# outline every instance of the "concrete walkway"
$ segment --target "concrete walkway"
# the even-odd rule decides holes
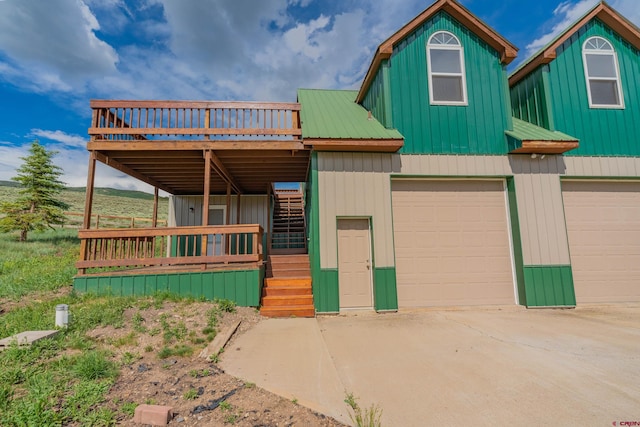
[[[345,391],[325,344],[316,319],[311,318],[292,318],[290,319],[265,319],[234,341],[223,353],[221,365],[226,372],[280,395],[288,399],[295,399],[303,405],[348,424],[350,421],[344,400]]]
[[[640,421],[640,306],[636,305],[580,307],[574,310],[528,310],[517,308],[409,312],[394,314],[362,314],[311,319],[265,320],[236,340],[224,354],[222,365],[227,372],[289,398],[297,398],[300,403],[347,423],[349,419],[344,399],[345,390],[354,393],[363,407],[376,404],[383,409],[383,425],[388,426],[462,425],[611,425],[625,421]]]

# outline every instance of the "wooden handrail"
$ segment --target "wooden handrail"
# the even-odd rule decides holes
[[[90,101],[90,108],[187,108],[212,109],[218,108],[259,109],[301,110],[301,105],[297,103],[271,102],[222,101],[197,101],[175,100],[104,100],[94,99]]]
[[[131,229],[89,229],[79,230],[78,234],[81,241],[81,251],[80,258],[76,265],[81,275],[89,268],[128,267],[165,265],[170,266],[201,264],[203,269],[209,264],[227,263],[257,263],[263,261],[262,235],[264,230],[257,224],[223,226],[203,226]]]
[[[90,104],[93,110],[91,127],[87,130],[93,141],[100,140],[152,139],[162,135],[176,136],[191,139],[211,139],[216,136],[222,137],[239,136],[261,139],[268,136],[298,140],[301,138],[300,117],[301,106],[297,103],[218,102],[204,101],[138,101],[116,100],[92,100]]]

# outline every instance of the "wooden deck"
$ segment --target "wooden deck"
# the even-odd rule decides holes
[[[214,172],[209,180],[210,193],[225,193],[229,185],[236,194],[264,194],[268,185],[273,182],[305,182],[309,161],[309,149],[302,144],[300,122],[300,103],[215,102],[195,101],[135,101],[91,100],[92,122],[88,131],[90,138],[87,147],[95,159],[129,175],[171,194],[203,194],[205,190],[206,170],[210,168]]]

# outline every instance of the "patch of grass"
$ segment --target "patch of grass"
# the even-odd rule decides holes
[[[152,296],[153,300],[153,304],[156,309],[161,309],[166,301],[174,302],[178,302],[183,300],[184,298],[176,294],[166,291],[159,291]]]
[[[235,424],[235,422],[239,419],[239,415],[235,413],[232,413],[225,416],[224,422],[228,424]]]
[[[116,364],[110,360],[105,352],[96,351],[90,351],[78,357],[72,369],[75,376],[83,380],[112,379],[118,377],[118,370]]]
[[[79,243],[76,230],[50,230],[42,233],[33,232],[29,234],[29,240],[25,242],[17,242],[17,237],[11,234],[0,234],[0,298],[9,298],[17,301],[26,295],[36,292],[53,291],[69,285],[77,271],[74,264],[79,254]]]
[[[133,417],[135,413],[135,409],[137,408],[138,404],[134,402],[125,402],[120,405],[120,410],[121,412],[129,417]]]
[[[219,406],[222,411],[228,411],[232,410],[232,405],[226,401],[221,401],[223,402],[220,402]]]
[[[136,362],[136,361],[141,359],[141,356],[137,353],[125,352],[122,356],[122,364],[126,366],[129,366]]]
[[[152,352],[154,351],[154,347],[151,345],[147,345],[147,347],[146,345],[144,349],[145,351],[146,352]]]
[[[174,356],[183,357],[187,357],[192,355],[194,350],[192,347],[184,345],[177,345],[172,348],[165,346],[158,353],[158,358],[165,359]]]
[[[351,410],[349,416],[356,427],[381,427],[381,422],[382,410],[375,405],[373,405],[363,410],[359,405],[355,396],[351,393],[347,393],[344,402],[348,405]]]
[[[227,313],[235,313],[236,311],[236,303],[233,301],[226,299],[216,299],[214,302],[216,303],[221,311]]]
[[[252,389],[256,387],[256,384],[251,382],[245,382],[244,387],[247,389]]]
[[[144,325],[145,320],[142,316],[140,312],[138,311],[133,315],[132,320],[133,327],[134,331],[138,332],[139,333],[144,333],[148,330],[147,329]]]
[[[201,378],[206,377],[210,375],[210,371],[207,369],[204,369],[200,370],[193,370],[189,371],[189,375],[193,378]]]
[[[109,341],[111,345],[112,345],[118,348],[125,346],[130,346],[130,347],[138,345],[137,336],[136,332],[132,331],[126,335]]]
[[[186,391],[183,395],[183,398],[186,400],[194,400],[198,398],[199,397],[197,389],[191,388],[190,389]]]

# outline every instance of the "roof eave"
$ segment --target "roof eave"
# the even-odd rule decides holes
[[[636,49],[640,50],[640,30],[633,24],[625,18],[620,15],[605,2],[600,2],[589,11],[581,18],[563,32],[551,43],[540,51],[532,58],[524,63],[526,64],[509,77],[509,85],[513,86],[540,66],[552,62],[557,56],[557,49],[579,29],[593,19],[597,17],[635,47]]]
[[[511,154],[562,154],[579,147],[579,141],[551,141],[529,140],[521,140],[521,146],[508,152]]]
[[[316,151],[355,152],[379,152],[394,153],[404,146],[404,139],[400,138],[378,139],[353,139],[319,138],[305,138],[303,142],[306,147],[311,148]]]
[[[378,47],[356,99],[356,103],[361,103],[369,88],[382,61],[390,57],[396,44],[407,36],[431,17],[441,10],[443,10],[447,12],[484,41],[501,54],[501,62],[506,65],[515,59],[518,49],[495,31],[473,15],[472,13],[454,0],[438,0],[395,33]]]

